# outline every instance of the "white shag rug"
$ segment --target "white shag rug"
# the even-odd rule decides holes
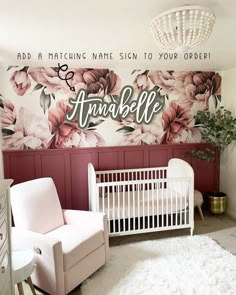
[[[110,248],[110,261],[82,284],[81,291],[81,295],[183,295],[236,295],[236,257],[221,247],[216,242],[205,236],[190,236],[188,237],[182,237],[139,242]]]

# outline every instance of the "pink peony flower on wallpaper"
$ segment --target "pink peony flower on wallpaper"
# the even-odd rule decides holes
[[[31,86],[31,81],[27,72],[23,70],[18,70],[20,71],[14,71],[10,78],[10,82],[12,85],[14,90],[19,96],[23,96],[26,92]]]
[[[177,101],[172,101],[167,108],[163,111],[162,115],[163,125],[164,134],[160,142],[164,144],[179,143],[188,143],[201,142],[201,135],[200,131],[196,128],[194,128],[194,121],[192,116],[189,110],[184,109],[175,102]]]
[[[138,93],[139,93],[143,90],[149,90],[150,88],[150,82],[148,77],[146,76],[148,75],[142,74],[138,74],[135,79],[133,83],[135,91]]]
[[[126,118],[128,119],[120,122],[119,121],[119,125],[124,127],[125,128],[120,127],[124,130],[129,130],[130,128],[130,132],[124,133],[121,143],[121,145],[141,145],[145,144],[149,145],[154,144],[159,144],[164,134],[162,126],[161,115],[156,115],[153,119],[148,125],[144,124],[139,124],[133,123],[133,122],[132,118]]]
[[[68,82],[70,86],[75,88],[75,92],[71,90],[64,80],[61,80],[58,76],[56,69],[54,68],[34,67],[36,68],[30,68],[28,72],[35,82],[42,85],[46,87],[44,91],[47,94],[53,93],[55,94],[59,92],[68,96],[66,97],[75,97],[79,89],[85,89],[90,95],[103,97],[108,94],[114,95],[119,94],[121,87],[121,83],[120,79],[114,72],[107,69],[82,69],[78,68],[74,69],[68,69],[68,71],[74,72],[74,76]]]
[[[221,95],[221,77],[218,73],[212,72],[183,72],[175,74],[176,79],[175,86],[177,93],[179,96],[177,103],[182,107],[186,109],[191,109],[192,113],[196,113],[199,110],[204,110],[208,109],[209,103],[209,99],[211,95]]]
[[[2,100],[3,104],[3,108],[0,109],[1,121],[1,127],[4,128],[9,127],[11,125],[15,123],[16,119],[16,114],[15,107],[10,100],[6,99],[4,99]]]
[[[58,77],[58,74],[55,68],[49,67],[30,67],[28,71],[29,74],[35,82],[42,85],[46,87],[44,90],[46,94],[51,94],[51,93],[55,94],[59,92],[63,94],[67,94],[71,92],[67,84],[62,80]]]
[[[96,132],[93,130],[83,130],[78,127],[77,121],[70,122],[65,120],[65,114],[71,112],[72,108],[67,102],[63,101],[58,101],[55,108],[50,109],[48,113],[48,118],[51,132],[53,136],[50,142],[49,148],[53,149],[57,148],[78,147],[90,147],[103,146],[104,142],[103,138]]]
[[[32,149],[36,149],[47,148],[49,142],[51,138],[51,135],[48,124],[48,120],[44,117],[40,117],[32,113],[24,107],[21,107],[17,116],[17,119],[14,130],[14,134],[10,136],[3,136],[3,150],[15,150]]]
[[[111,71],[107,69],[84,69],[80,68],[78,69],[73,69],[74,73],[74,77],[72,79],[71,85],[75,88],[76,92],[76,93],[81,89],[85,89],[89,95],[103,97],[109,94],[113,95],[117,95],[120,93],[121,87],[121,81],[118,75],[113,72],[115,71]]]
[[[175,77],[173,74],[173,72],[167,71],[150,71],[148,75],[148,76],[154,85],[159,86],[161,89],[162,87],[161,94],[161,95],[170,94],[170,93],[175,94],[176,94],[175,83]]]

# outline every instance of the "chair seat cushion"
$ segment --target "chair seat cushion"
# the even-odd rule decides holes
[[[103,244],[104,244],[104,240],[103,231],[94,226],[84,225],[79,226],[75,225],[64,225],[54,230],[47,233],[48,236],[56,238],[62,242],[62,246],[64,267],[64,271],[68,270],[86,256],[92,252]]]

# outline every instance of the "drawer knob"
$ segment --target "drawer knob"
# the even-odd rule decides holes
[[[4,274],[6,270],[7,269],[3,266],[2,265],[1,270],[2,274]]]

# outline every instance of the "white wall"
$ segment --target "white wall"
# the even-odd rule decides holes
[[[221,157],[220,180],[220,190],[224,192],[228,195],[228,206],[227,213],[232,216],[236,218],[236,143],[234,142],[225,150]],[[236,67],[235,69],[229,70],[222,73],[223,77],[222,86],[223,87],[222,92],[222,97],[224,106],[232,111],[236,116]]]

